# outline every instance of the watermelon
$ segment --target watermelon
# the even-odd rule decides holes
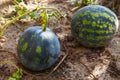
[[[72,16],[71,25],[71,30],[73,35],[80,43],[81,44],[86,47],[102,47],[108,45],[110,41],[118,29],[118,19],[115,13],[108,8],[105,7],[100,5],[88,5],[90,6],[86,6],[82,8],[75,12],[76,13]]]
[[[18,42],[17,50],[19,59],[23,65],[24,66],[29,69],[33,71],[39,71],[44,70],[51,67],[58,59],[58,57],[60,53],[60,44],[58,39],[56,35],[48,28],[47,27],[46,31],[43,31],[41,27],[42,26],[33,26],[31,27],[26,30],[25,31],[20,38]]]

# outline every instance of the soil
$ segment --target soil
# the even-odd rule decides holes
[[[29,70],[28,70],[22,66],[17,56],[17,52],[16,49],[18,41],[19,38],[24,31],[26,29],[31,26],[39,24],[39,22],[33,21],[18,21],[8,26],[8,27],[5,31],[2,38],[0,40],[0,61],[4,61],[5,60],[9,61],[13,63],[24,70],[25,71],[21,80],[119,80],[120,78],[120,70],[116,69],[115,59],[114,61],[113,56],[115,54],[120,54],[120,28],[114,37],[111,41],[109,45],[103,48],[88,48],[84,47],[77,42],[75,38],[72,36],[71,32],[70,21],[74,11],[70,11],[75,7],[75,5],[71,5],[71,0],[25,0],[27,4],[28,5],[33,7],[34,8],[39,2],[40,4],[39,5],[43,6],[54,7],[58,8],[62,13],[62,14],[66,15],[66,18],[62,19],[60,22],[56,22],[55,19],[51,18],[49,20],[49,28],[50,28],[55,32],[59,39],[61,44],[61,51],[58,62],[55,65],[48,69],[44,71],[38,72],[33,72]],[[8,63],[0,64],[0,80],[7,80],[10,75],[17,70],[14,66],[10,65],[9,62]],[[0,2],[0,14],[8,19],[10,19],[9,16],[10,14],[13,10],[13,5],[12,0],[5,0],[1,1]],[[67,56],[63,61],[61,65],[53,72],[51,73],[56,66],[61,60],[64,56]],[[116,8],[115,6],[115,11],[119,19],[120,19],[119,10],[120,12],[120,8],[118,5]],[[5,23],[2,18],[1,20],[0,18],[0,28]],[[99,3],[107,7],[107,3],[102,4],[102,1],[101,3]]]

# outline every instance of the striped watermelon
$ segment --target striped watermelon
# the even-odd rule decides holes
[[[99,5],[88,5],[90,6],[86,6],[80,9],[73,15],[71,23],[71,29],[73,34],[80,42],[83,46],[90,47],[102,47],[107,45],[114,35],[115,33],[118,29],[118,21],[117,17],[114,12],[113,12],[109,9],[103,6]]]
[[[37,71],[44,70],[52,66],[58,59],[58,58],[60,51],[60,44],[58,39],[56,35],[48,28],[47,27],[46,31],[43,32],[41,27],[39,26],[35,26],[31,27],[26,30],[25,31],[20,38],[18,42],[18,48],[17,46],[18,56],[22,64],[27,68],[33,71]]]

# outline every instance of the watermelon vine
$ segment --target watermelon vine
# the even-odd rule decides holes
[[[23,74],[23,70],[15,65],[15,64],[10,61],[6,60],[2,61],[1,60],[0,64],[5,64],[5,63],[10,65],[16,68],[18,70],[16,72],[12,73],[12,75],[7,79],[10,80],[20,80],[22,78]]]
[[[50,7],[38,7],[32,10],[28,10],[24,13],[14,18],[6,23],[2,26],[0,34],[0,38],[1,38],[5,30],[8,26],[9,25],[13,23],[18,20],[24,16],[29,15],[32,13],[37,12],[41,10],[44,10],[44,12],[39,15],[41,16],[43,21],[41,25],[39,26],[43,26],[43,31],[47,30],[46,29],[47,24],[48,26],[48,15],[47,10],[50,10],[59,14],[61,16],[58,18],[63,18],[64,17],[58,9]],[[33,16],[33,15],[32,14],[32,16]]]

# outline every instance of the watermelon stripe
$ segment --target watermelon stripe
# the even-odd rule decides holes
[[[92,17],[92,18],[96,18],[97,17],[102,16],[106,18],[109,18],[113,21],[113,19],[117,19],[116,18],[116,17],[108,12],[103,11],[105,12],[100,11],[96,11],[92,12],[89,10],[83,12],[81,12],[83,13],[78,15],[74,14],[73,19],[81,17],[85,17],[84,16],[86,17],[86,15],[89,17],[93,16]],[[114,18],[112,19],[110,18]],[[109,14],[108,15],[108,13],[109,13]]]
[[[79,34],[81,35],[77,35],[80,37],[81,39],[81,37],[86,39],[89,40],[100,40],[110,38],[111,36],[104,35],[100,36],[102,35],[98,36],[97,36],[93,34],[85,34],[87,35],[83,34]],[[111,33],[110,35],[112,35]]]
[[[28,45],[28,43],[26,41],[22,47],[22,51],[25,51],[27,49]]]
[[[36,61],[34,62],[39,63],[40,61],[41,60],[37,57],[33,57],[33,61]]]
[[[115,33],[115,29],[111,27],[110,28],[109,30],[105,29],[101,30],[103,29],[99,30],[101,29],[97,30],[94,30],[90,28],[79,28],[75,30],[74,31],[78,33],[81,32],[79,33],[88,34],[97,34],[103,36],[103,35],[107,35],[114,34]]]
[[[83,25],[79,25],[79,24],[77,24],[78,26],[76,26],[79,30],[83,30],[83,27],[84,29],[89,29],[87,30],[88,32],[90,31],[91,32],[91,31],[94,32],[94,31],[92,31],[93,29],[96,30],[97,29],[97,30],[102,30],[104,34],[104,30],[106,32],[106,30],[108,30],[108,27],[110,31],[116,31],[116,28],[114,28],[115,25],[108,23],[108,22],[105,22],[101,24],[97,24],[97,22],[94,21],[94,22],[91,22],[92,24],[91,25],[88,25],[89,23],[87,23],[87,20],[83,20],[83,22],[82,23]],[[84,25],[84,23],[86,24]],[[90,29],[92,29],[90,30]],[[86,22],[86,23],[85,22]],[[74,25],[74,24],[73,24]],[[82,29],[81,28],[82,28]]]
[[[37,54],[41,54],[42,49],[40,48],[42,47],[38,46],[36,48],[36,52]]]
[[[104,36],[104,38],[102,36],[101,40],[102,38],[102,42],[100,39],[91,38],[91,39],[88,38],[87,40],[86,37],[80,39],[78,40],[84,42],[89,43],[95,43],[93,45],[96,43],[103,42],[107,42],[111,39],[108,38],[112,38],[107,36],[107,39],[106,37],[105,39],[106,36]]]
[[[76,22],[72,24],[82,24],[80,23],[88,25],[92,23],[90,22],[94,21],[95,24],[96,22],[96,25],[103,24],[109,21],[109,24],[113,25],[112,24],[115,26],[115,22],[113,20],[115,19],[111,18],[105,18],[104,16],[94,17],[94,19],[91,17],[89,18],[85,16],[79,18],[75,18],[73,22]],[[91,21],[88,20],[91,19]],[[92,15],[91,14],[91,16],[92,16]]]

